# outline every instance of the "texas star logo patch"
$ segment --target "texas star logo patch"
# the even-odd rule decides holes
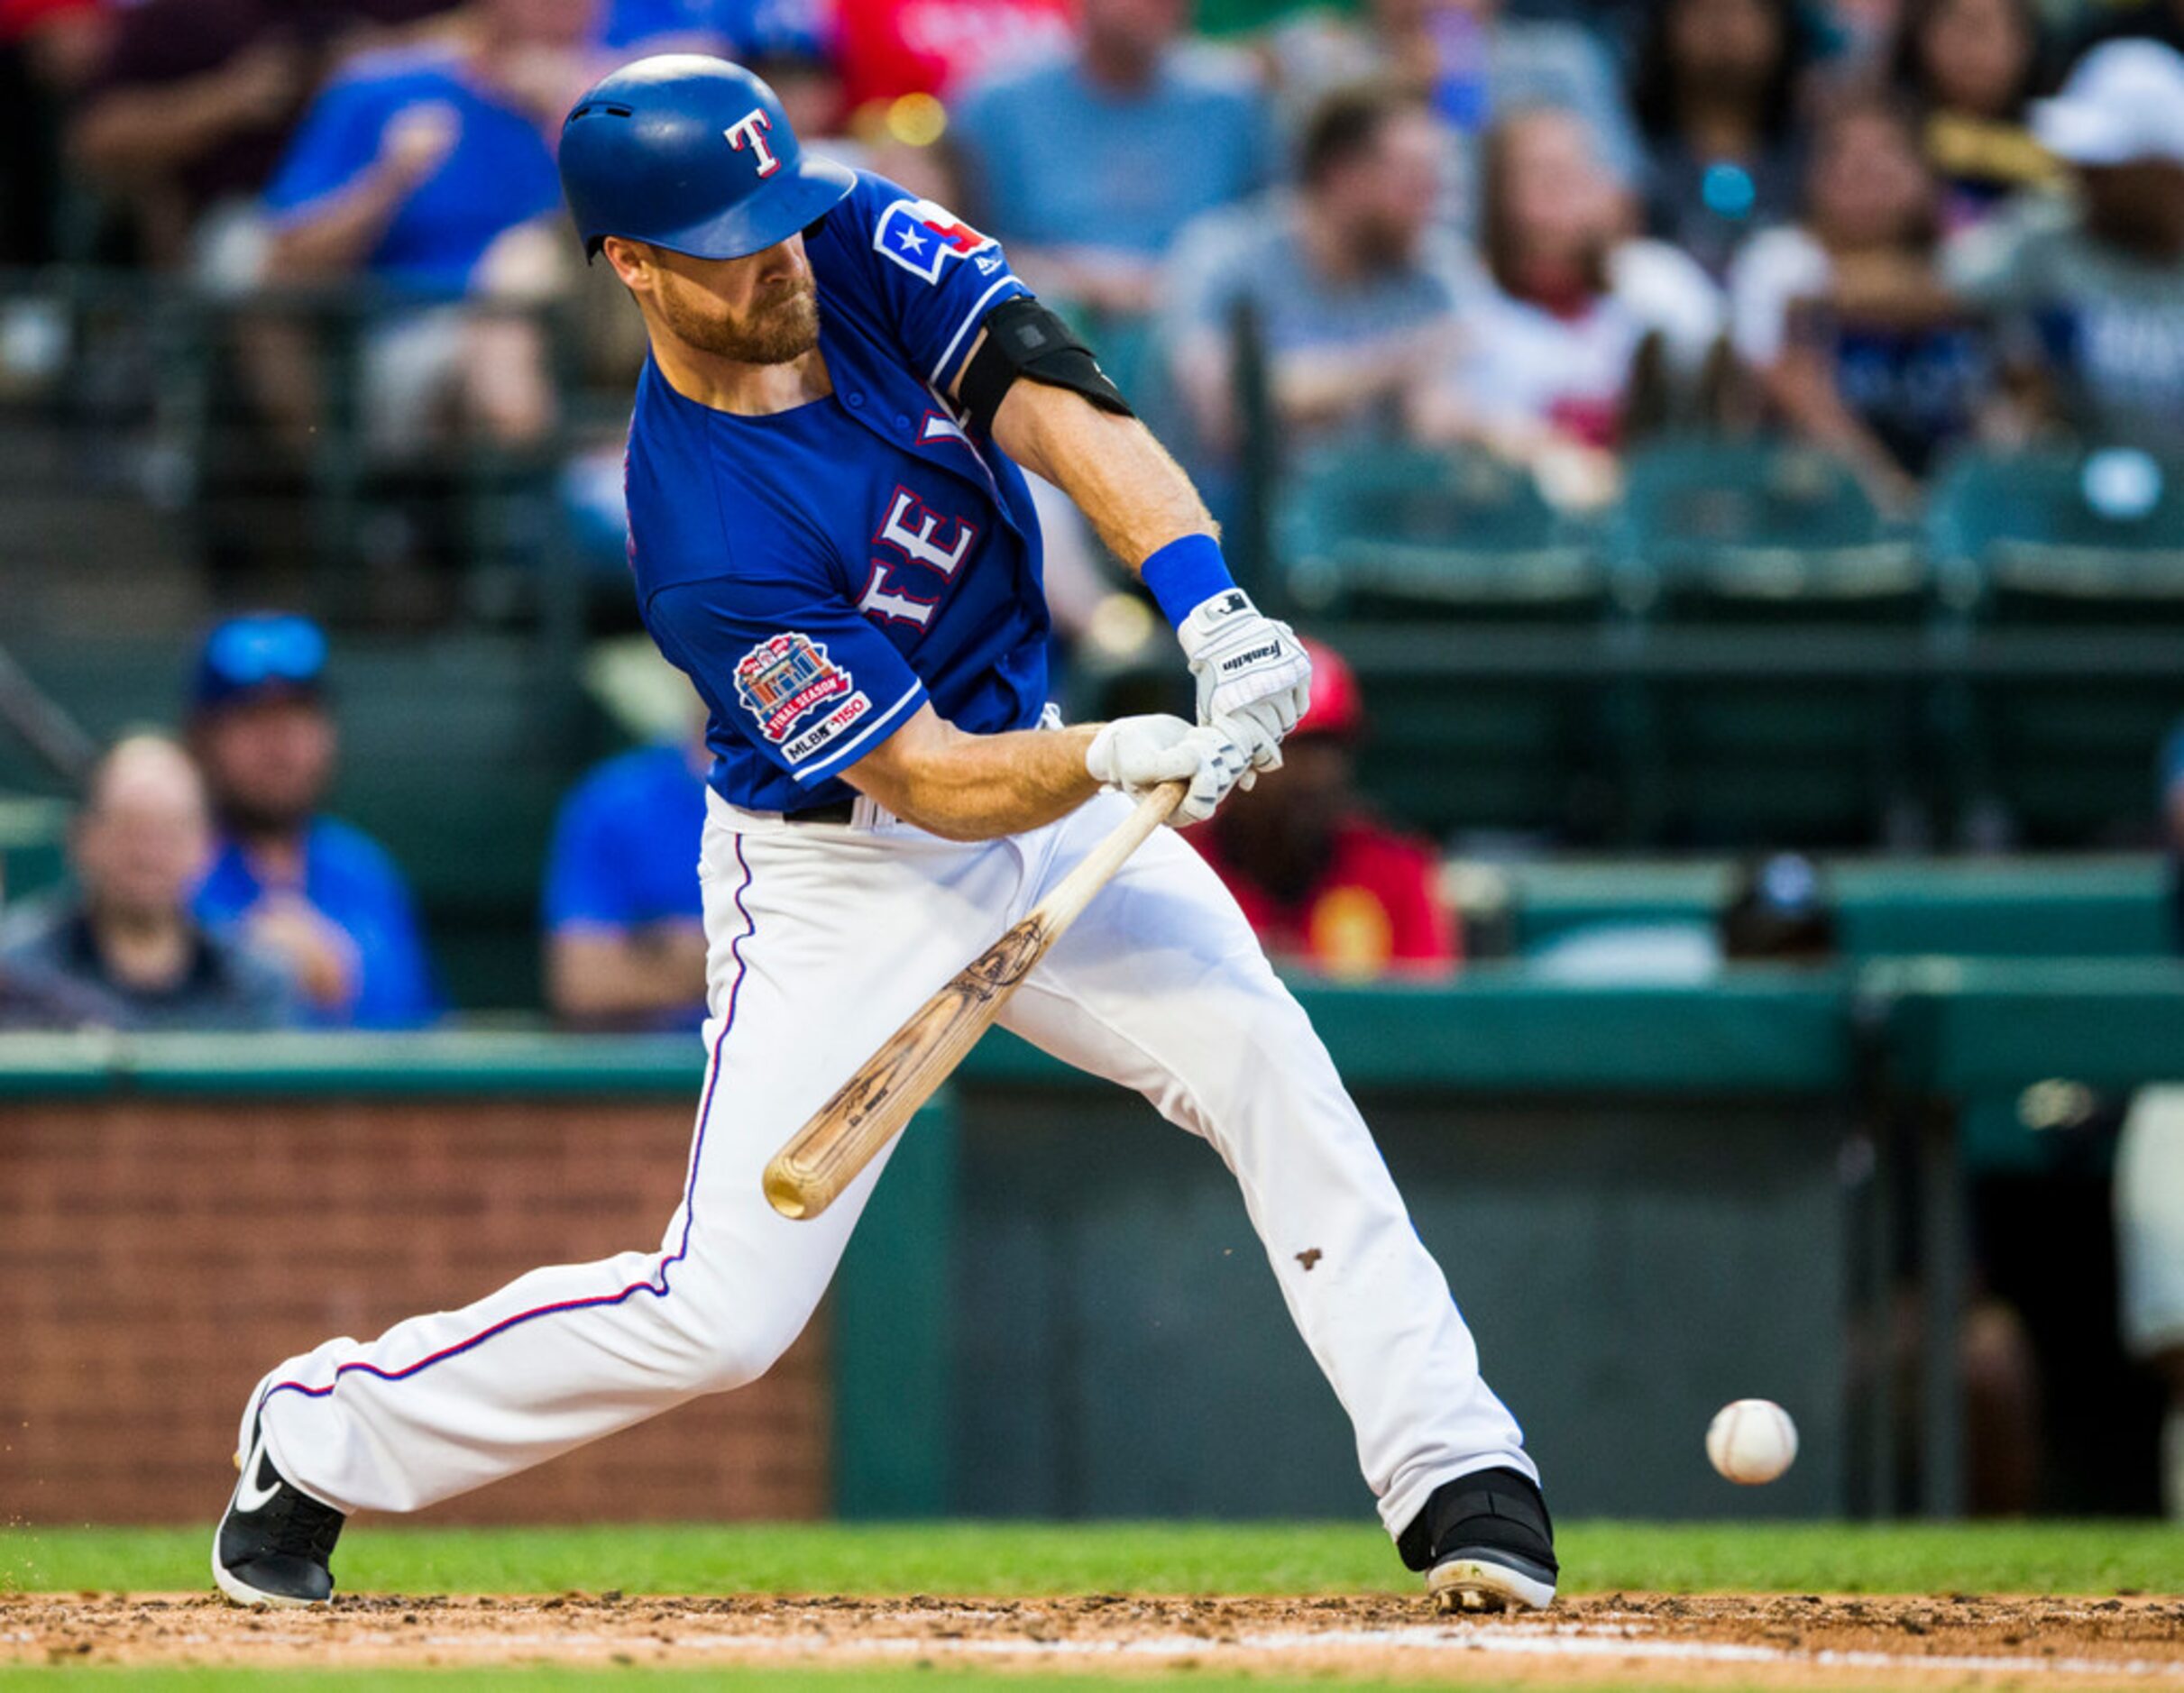
[[[798,631],[776,635],[753,647],[736,665],[735,682],[739,700],[751,713],[768,739],[777,744],[785,739],[799,720],[821,705],[851,692],[851,678],[828,658],[826,647]]]
[[[929,284],[937,284],[947,261],[959,260],[996,246],[993,239],[969,227],[939,205],[924,199],[904,199],[894,202],[882,212],[875,228],[873,243],[877,252]]]

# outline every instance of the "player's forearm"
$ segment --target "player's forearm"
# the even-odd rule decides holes
[[[1073,391],[1022,379],[1010,389],[995,416],[995,440],[1017,462],[1060,488],[1081,510],[1104,545],[1133,572],[1149,555],[1184,535],[1214,535],[1216,527],[1188,476],[1146,427],[1134,418],[1102,410]]]
[[[1072,811],[1098,791],[1085,762],[1097,726],[987,735],[967,734],[941,721],[927,708],[918,721],[845,774],[849,782],[897,817],[944,838],[967,841],[995,838],[1040,828]]]

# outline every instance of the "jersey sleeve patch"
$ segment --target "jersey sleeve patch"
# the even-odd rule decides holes
[[[788,757],[800,762],[870,710],[869,699],[853,687],[849,674],[829,659],[827,647],[797,630],[775,635],[753,646],[736,665],[733,677],[738,699],[768,741],[783,746],[799,723],[822,708],[828,708],[825,719],[784,747]]]
[[[873,245],[885,258],[930,285],[938,285],[947,262],[986,255],[998,244],[993,238],[973,229],[931,200],[904,198],[892,202],[881,214],[874,228]],[[988,273],[998,270],[1002,261],[997,251],[977,259],[977,268]]]

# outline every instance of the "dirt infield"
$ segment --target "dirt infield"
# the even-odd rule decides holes
[[[603,1594],[538,1598],[345,1597],[328,1614],[240,1613],[203,1596],[0,1596],[0,1661],[370,1666],[496,1663],[966,1662],[1110,1672],[1182,1667],[1445,1679],[1456,1676],[1565,1682],[1638,1679],[1807,1686],[2063,1682],[2073,1688],[2184,1683],[2184,1600],[2139,1598],[1853,1597],[1614,1595],[1568,1599],[1546,1616],[1467,1621],[1435,1617],[1421,1599],[1402,1597],[1177,1598],[1106,1595],[1057,1599],[664,1598]]]

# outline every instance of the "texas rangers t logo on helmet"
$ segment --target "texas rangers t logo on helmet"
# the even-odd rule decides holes
[[[771,126],[770,118],[763,109],[755,108],[723,132],[732,150],[741,152],[748,147],[755,153],[757,160],[757,175],[763,179],[780,169],[780,161],[771,150],[765,135]]]

